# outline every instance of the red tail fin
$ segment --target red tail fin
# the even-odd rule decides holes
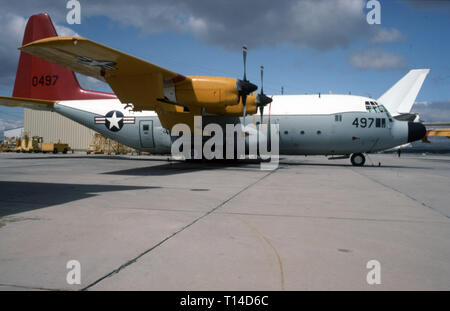
[[[43,59],[21,52],[13,93],[13,97],[31,98],[35,99],[56,100],[111,99],[117,98],[114,94],[85,90],[81,88],[73,72],[61,66],[49,62]],[[44,38],[58,36],[50,18],[45,12],[40,14],[31,16],[28,21],[25,31],[22,45]]]

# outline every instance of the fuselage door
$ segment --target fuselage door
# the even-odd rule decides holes
[[[144,120],[140,121],[140,138],[142,147],[148,148],[152,148],[154,147],[153,128],[153,121],[151,120]]]

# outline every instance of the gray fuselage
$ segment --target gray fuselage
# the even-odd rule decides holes
[[[368,153],[388,149],[408,142],[409,131],[408,122],[395,120],[386,112],[345,112],[326,115],[270,115],[270,124],[279,124],[279,154],[304,155],[347,155],[357,153]],[[160,154],[166,154],[171,152],[171,147],[174,137],[171,137],[169,131],[163,128],[157,116],[133,116],[133,123],[122,124],[119,130],[112,131],[107,124],[96,122],[100,118],[105,118],[106,113],[102,114],[92,112],[67,106],[63,104],[57,104],[53,110],[105,136],[137,150]],[[227,124],[236,124],[242,122],[242,118],[210,117],[203,117],[202,122],[204,126],[210,123]],[[263,123],[269,123],[269,118],[265,116]],[[253,121],[259,120],[259,116],[255,116]],[[251,121],[253,117],[247,117],[247,122]],[[126,117],[127,111],[123,109],[123,113]]]

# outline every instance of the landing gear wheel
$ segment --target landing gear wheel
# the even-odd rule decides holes
[[[360,153],[356,153],[351,156],[351,159],[350,159],[353,166],[363,166],[365,163],[365,157],[364,155]]]

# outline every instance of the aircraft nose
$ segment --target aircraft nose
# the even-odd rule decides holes
[[[421,123],[415,122],[408,122],[408,142],[411,142],[419,140],[423,138],[426,134],[426,130],[425,126]]]

